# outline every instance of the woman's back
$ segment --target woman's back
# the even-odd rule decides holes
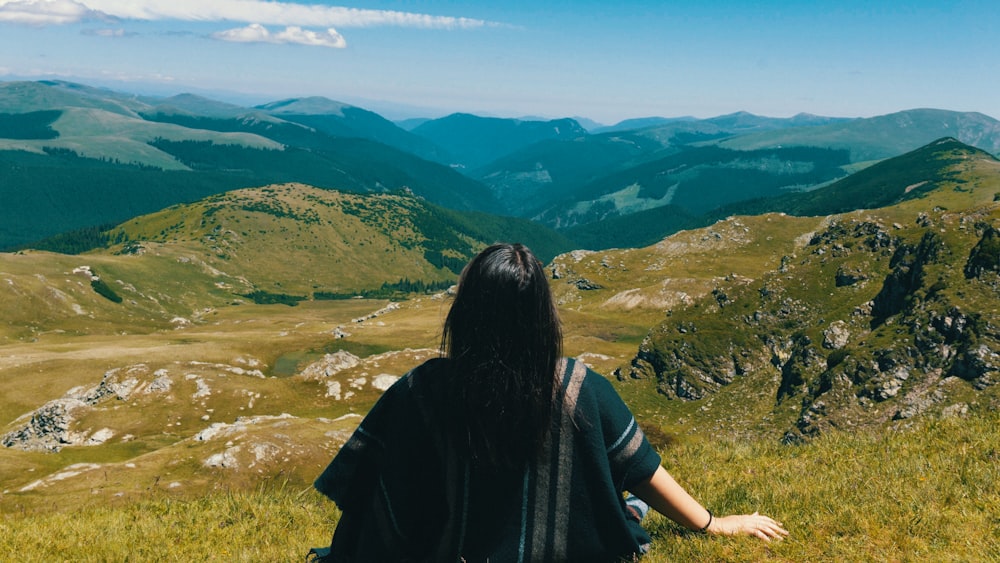
[[[571,359],[559,364],[551,429],[537,459],[519,468],[495,466],[470,459],[448,439],[448,392],[445,376],[449,360],[430,360],[410,373],[385,394],[338,456],[317,481],[316,487],[337,502],[345,512],[332,545],[338,560],[531,561],[609,561],[639,553],[641,545],[650,541],[638,523],[628,517],[621,495],[623,489],[650,476],[659,465],[659,457],[647,443],[631,415],[607,381]]]

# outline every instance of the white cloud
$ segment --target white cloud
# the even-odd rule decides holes
[[[126,33],[124,29],[119,28],[115,29],[106,29],[85,30],[82,32],[86,35],[90,35],[102,37],[125,37],[132,34]]]
[[[346,48],[346,41],[335,29],[330,28],[323,32],[305,30],[297,26],[288,26],[283,31],[273,34],[262,25],[254,23],[242,28],[230,29],[213,34],[214,38],[226,41],[250,43],[257,42],[283,44],[287,43],[335,48]]]
[[[83,4],[70,0],[0,0],[0,22],[35,25],[58,25],[71,23],[99,16]]]
[[[359,9],[346,7],[257,0],[0,0],[0,22],[43,24],[65,24],[102,16],[127,20],[230,21],[274,25],[330,28],[388,26],[445,29],[476,28],[492,24],[483,20],[395,11]]]

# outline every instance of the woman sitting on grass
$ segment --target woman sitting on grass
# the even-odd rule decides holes
[[[609,381],[577,361],[561,358],[561,328],[542,265],[524,245],[497,244],[486,249],[466,266],[444,327],[443,347],[446,357],[428,361],[401,378],[378,402],[320,477],[315,487],[336,502],[342,514],[326,557],[333,561],[613,561],[637,557],[649,549],[650,538],[640,525],[648,505],[690,530],[718,534],[749,534],[768,541],[788,533],[773,519],[759,514],[715,517],[673,480]]]

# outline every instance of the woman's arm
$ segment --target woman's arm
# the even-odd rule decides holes
[[[632,487],[630,491],[657,511],[678,523],[692,530],[702,530],[712,534],[731,535],[745,534],[755,536],[766,541],[776,538],[780,539],[788,534],[781,524],[766,516],[755,513],[751,515],[734,515],[722,517],[715,517],[703,507],[675,481],[661,465],[649,480]]]

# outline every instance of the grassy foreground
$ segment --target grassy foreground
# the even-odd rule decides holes
[[[646,523],[654,538],[654,549],[644,561],[1000,561],[1000,413],[993,407],[973,407],[967,417],[932,421],[901,431],[885,431],[877,434],[833,433],[801,446],[783,446],[770,442],[681,439],[664,451],[664,462],[674,475],[717,514],[759,511],[774,516],[792,532],[790,538],[769,544],[748,538],[705,537],[684,533],[666,519],[652,514]],[[232,491],[189,500],[153,496],[139,501],[45,514],[4,514],[0,523],[0,554],[15,554],[18,561],[301,561],[309,546],[327,543],[339,512],[315,492],[267,481],[251,491]]]

